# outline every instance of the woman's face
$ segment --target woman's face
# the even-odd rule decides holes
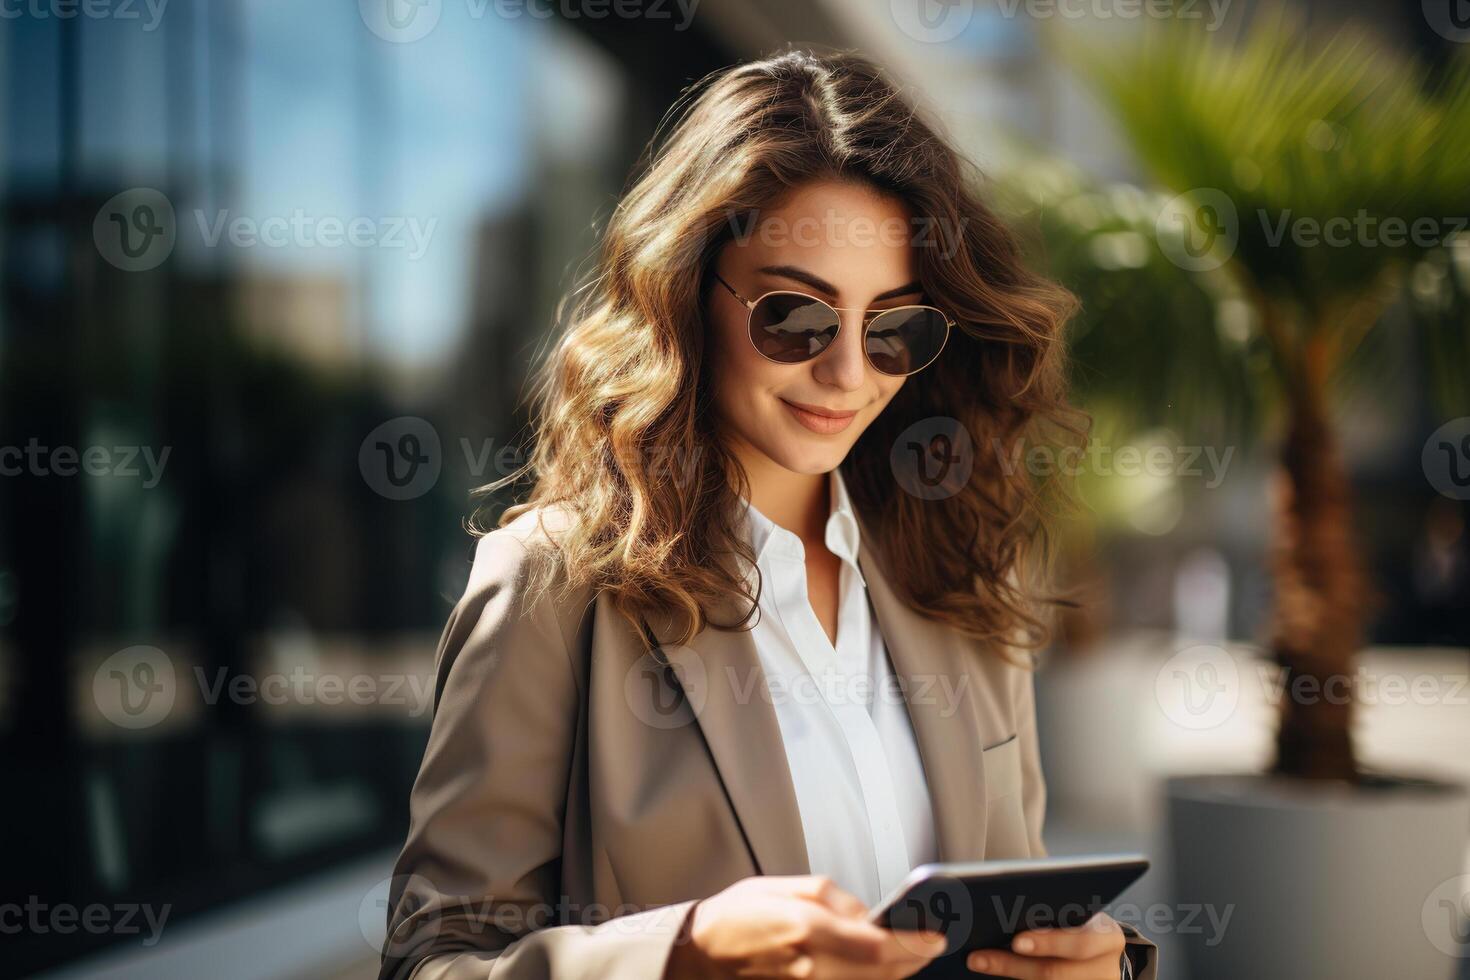
[[[736,456],[760,466],[762,457],[792,472],[817,475],[837,468],[862,433],[902,387],[905,379],[879,373],[865,358],[862,334],[862,312],[921,302],[914,266],[910,214],[902,202],[856,183],[816,182],[796,189],[777,209],[763,211],[746,236],[732,241],[714,259],[715,272],[750,301],[773,289],[805,292],[844,310],[836,340],[812,360],[796,364],[777,363],[763,357],[748,339],[748,309],[716,280],[707,292],[706,322],[710,327],[710,352],[715,401],[724,434]]]

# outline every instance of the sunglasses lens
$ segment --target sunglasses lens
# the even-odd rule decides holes
[[[914,306],[884,312],[873,320],[866,335],[866,349],[868,357],[876,369],[886,374],[900,376],[913,373],[925,367],[937,357],[945,343],[948,333],[948,323],[943,313],[932,307]]]
[[[787,293],[773,293],[761,298],[750,313],[750,331],[752,341],[761,354],[775,362],[796,363],[808,360],[820,354],[834,340],[839,327],[838,313],[829,306],[813,298]]]

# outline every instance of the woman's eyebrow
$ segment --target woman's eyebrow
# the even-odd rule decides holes
[[[834,286],[818,276],[799,267],[787,265],[762,266],[758,271],[771,275],[794,280],[832,297],[838,296],[839,292]],[[917,280],[884,292],[873,298],[873,303],[900,297],[922,293],[922,286]]]

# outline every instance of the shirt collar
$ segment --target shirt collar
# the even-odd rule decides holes
[[[850,565],[860,584],[866,587],[858,562],[860,530],[851,501],[839,470],[835,469],[829,472],[830,509],[825,529],[824,543],[831,552]],[[804,560],[804,547],[796,534],[774,523],[746,500],[748,514],[747,529],[748,539],[755,553],[757,564],[769,556]]]

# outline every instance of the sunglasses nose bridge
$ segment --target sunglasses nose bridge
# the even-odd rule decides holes
[[[835,308],[839,319],[840,327],[837,340],[842,341],[850,341],[856,344],[861,352],[866,325],[870,318],[864,310]]]
[[[832,375],[833,383],[843,387],[854,386],[860,382],[867,367],[864,333],[866,317],[864,311],[837,308],[825,303],[839,325],[836,334],[814,361],[824,362],[819,366]]]

